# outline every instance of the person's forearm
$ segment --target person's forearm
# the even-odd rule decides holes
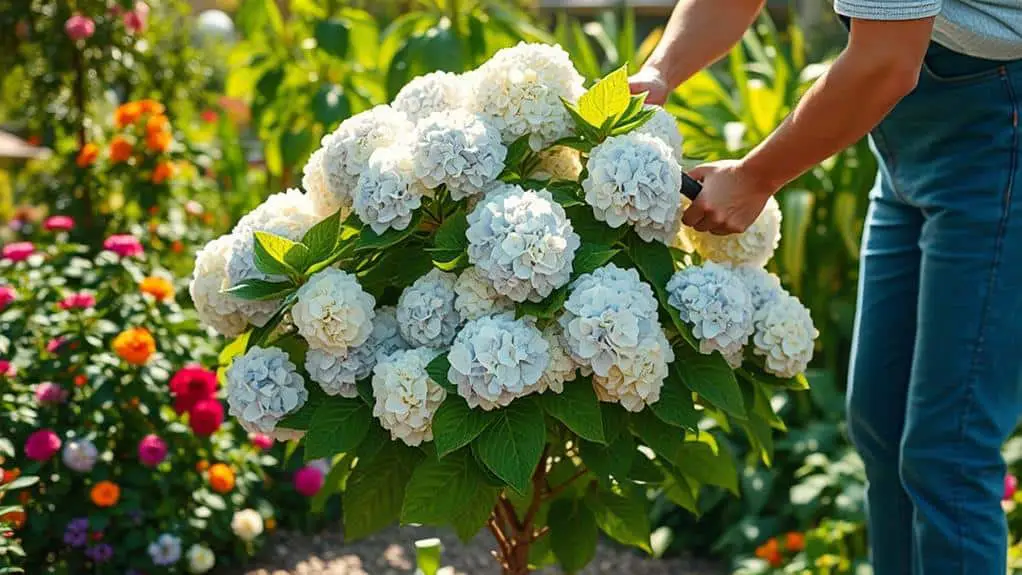
[[[679,0],[671,16],[660,42],[645,64],[658,70],[667,84],[672,88],[682,83],[701,69],[721,58],[736,44],[753,21],[766,0]]]

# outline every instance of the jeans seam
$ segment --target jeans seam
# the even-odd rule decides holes
[[[899,189],[896,176],[897,160],[893,151],[887,144],[887,138],[880,123],[873,129],[879,138],[877,148],[880,156],[878,159],[886,165],[886,171],[890,177],[888,179],[892,193],[895,199],[905,205],[911,205],[904,193]]]

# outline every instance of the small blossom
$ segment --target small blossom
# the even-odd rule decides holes
[[[224,408],[220,401],[212,398],[200,400],[193,405],[189,411],[189,424],[192,430],[197,436],[208,437],[217,431],[223,423],[225,415]]]
[[[112,138],[109,147],[109,157],[111,162],[115,164],[128,161],[132,156],[134,152],[134,146],[130,141],[122,136],[118,135]]]
[[[682,153],[683,137],[678,128],[677,120],[661,106],[646,104],[643,109],[655,111],[653,116],[635,131],[635,133],[646,134],[656,137],[668,145],[679,164],[682,160]]]
[[[1004,490],[1002,498],[1005,501],[1013,499],[1018,489],[1018,481],[1017,477],[1010,473],[1005,475],[1004,482]]]
[[[417,122],[436,112],[459,108],[467,96],[467,83],[463,77],[449,72],[439,71],[416,77],[404,85],[395,97],[392,105],[394,109],[405,114],[411,122]]]
[[[445,390],[428,376],[426,367],[438,353],[428,347],[408,350],[398,351],[380,360],[373,371],[372,385],[374,401],[373,413],[383,428],[390,431],[392,439],[402,441],[409,446],[418,446],[423,442],[432,440],[432,418],[446,396]]]
[[[149,434],[142,439],[138,445],[138,456],[141,463],[147,467],[155,467],[161,463],[166,457],[168,452],[168,447],[165,441],[155,434]]]
[[[763,267],[773,255],[779,244],[782,215],[779,205],[775,198],[770,197],[756,220],[744,232],[727,235],[716,235],[710,232],[700,232],[686,226],[681,228],[695,249],[704,259],[722,263]]]
[[[165,301],[173,298],[175,290],[171,281],[163,277],[155,276],[149,276],[140,281],[139,288],[142,293],[152,296],[158,301]]]
[[[252,541],[262,533],[264,528],[264,524],[262,516],[256,511],[252,509],[243,509],[235,512],[231,522],[231,527],[234,534],[244,541]]]
[[[14,242],[3,246],[1,254],[3,258],[13,262],[19,262],[25,260],[35,252],[35,246],[30,242]]]
[[[353,192],[353,207],[355,212],[363,222],[370,226],[375,233],[382,234],[388,229],[405,230],[411,223],[413,212],[421,206],[422,198],[431,192],[415,177],[412,150],[403,144],[376,149],[370,157],[367,165],[359,177]]]
[[[149,13],[149,6],[143,2],[136,2],[134,9],[126,12],[123,16],[123,20],[125,27],[130,33],[137,34],[144,31]]]
[[[76,13],[69,18],[65,23],[64,28],[68,37],[74,41],[78,41],[87,39],[95,33],[95,23],[88,17]]]
[[[473,266],[466,269],[459,275],[454,287],[456,297],[454,306],[460,317],[465,320],[472,320],[485,316],[492,315],[513,309],[514,304],[510,299],[498,293],[486,278],[482,275],[477,267]]]
[[[209,571],[215,566],[215,555],[210,548],[199,544],[193,544],[188,550],[186,555],[188,563],[188,568],[189,572],[196,575],[200,575]]]
[[[814,341],[819,334],[813,323],[809,310],[794,296],[783,295],[766,304],[754,314],[753,354],[765,357],[765,371],[783,378],[793,377],[805,370],[812,358],[815,345]]]
[[[278,348],[265,348],[255,346],[236,358],[226,372],[229,413],[238,418],[247,431],[269,433],[273,432],[281,418],[297,410],[308,400],[308,394],[303,379],[286,353]]]
[[[88,518],[78,518],[70,520],[66,526],[63,538],[64,543],[70,547],[76,549],[84,548],[88,541]]]
[[[454,109],[435,113],[419,121],[412,135],[412,151],[414,174],[427,188],[434,189],[444,184],[453,199],[457,200],[479,194],[492,185],[503,169],[507,151],[501,140],[500,132],[477,115],[461,109]]]
[[[175,172],[175,168],[173,163],[164,161],[158,163],[153,170],[151,177],[151,181],[155,184],[161,184],[172,178]]]
[[[78,309],[82,310],[94,307],[96,303],[96,299],[92,294],[85,292],[79,292],[70,294],[63,298],[58,304],[62,310],[67,310]]]
[[[249,439],[252,445],[258,449],[266,451],[265,450],[272,448],[274,442],[272,438],[265,434],[261,433],[249,433]]]
[[[577,181],[583,168],[579,151],[566,146],[557,146],[539,153],[539,162],[532,172],[531,177],[542,179]]]
[[[96,506],[105,508],[114,506],[119,501],[120,493],[120,489],[117,484],[107,480],[103,480],[94,485],[90,492],[90,497],[92,501]]]
[[[115,253],[122,258],[131,257],[141,257],[144,252],[141,242],[134,236],[127,234],[112,235],[105,240],[103,245],[104,249]]]
[[[12,303],[17,300],[17,291],[12,286],[6,285],[0,285],[0,312],[6,308]]]
[[[396,314],[401,335],[412,346],[437,347],[449,344],[453,339],[461,319],[454,307],[455,294],[454,287],[456,278],[454,274],[433,269],[403,291],[398,301]]]
[[[700,352],[704,354],[720,351],[726,359],[733,361],[739,360],[741,351],[753,332],[753,307],[751,295],[743,280],[730,266],[706,262],[700,266],[692,266],[676,272],[666,286],[669,304],[677,310],[681,319],[692,326],[693,335],[700,341]]]
[[[39,429],[32,433],[27,439],[25,443],[24,450],[25,456],[33,461],[44,462],[48,460],[60,450],[62,442],[57,434],[51,429]]]
[[[196,255],[192,279],[189,285],[189,294],[198,315],[203,324],[227,337],[235,337],[244,332],[248,324],[241,310],[242,301],[221,291],[230,287],[227,268],[234,240],[233,235],[226,235],[213,240],[204,246]]]
[[[319,469],[310,465],[300,468],[294,473],[293,480],[294,487],[299,494],[307,497],[311,497],[317,494],[322,487],[325,479],[323,472]]]
[[[17,369],[14,364],[7,360],[0,360],[0,377],[13,378],[17,373]]]
[[[207,476],[211,489],[216,492],[222,494],[229,493],[235,487],[235,475],[232,469],[224,463],[215,463],[208,469]]]
[[[99,154],[99,149],[97,145],[93,143],[86,143],[79,151],[76,157],[76,165],[81,168],[85,168],[94,164],[98,158]]]
[[[47,352],[53,354],[57,353],[66,342],[66,338],[63,336],[60,336],[53,338],[48,341],[45,348]]]
[[[140,327],[124,330],[113,339],[112,346],[117,355],[129,364],[139,366],[145,364],[156,351],[156,342],[148,330]]]
[[[63,215],[55,215],[47,218],[44,222],[43,226],[46,231],[71,231],[74,227],[74,221],[72,217]]]
[[[154,564],[160,566],[167,566],[172,565],[180,559],[182,552],[181,538],[168,533],[163,533],[153,542],[147,547],[147,551]]]
[[[72,440],[66,443],[62,451],[62,460],[65,465],[74,471],[81,473],[88,473],[93,469],[98,457],[98,451],[94,444],[86,438]]]
[[[213,398],[216,394],[217,386],[216,373],[196,365],[189,365],[178,370],[171,378],[169,382],[169,388],[174,401],[174,408],[178,415],[190,411],[195,404],[200,401]]]
[[[42,382],[36,386],[34,391],[36,400],[40,405],[55,405],[64,403],[67,399],[69,392],[59,385],[52,382]]]
[[[113,556],[113,550],[112,546],[106,543],[102,543],[88,547],[85,552],[86,557],[98,564],[107,563]]]
[[[329,395],[339,395],[346,398],[353,398],[357,396],[356,382],[369,377],[379,358],[399,350],[408,348],[399,331],[395,308],[387,306],[376,310],[371,334],[364,343],[351,349],[343,356],[317,350],[309,350],[306,356],[305,367],[311,379],[320,385],[323,391]]]

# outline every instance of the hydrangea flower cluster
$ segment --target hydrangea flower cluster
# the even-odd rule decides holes
[[[787,294],[783,294],[765,303],[754,315],[753,353],[764,357],[766,371],[783,378],[792,377],[804,371],[812,357],[814,348],[814,340],[819,334],[814,325],[808,309],[796,297]]]
[[[668,344],[664,350],[657,347],[664,335],[657,318],[658,305],[650,286],[641,281],[636,270],[620,268],[613,264],[609,264],[589,274],[583,274],[573,283],[560,320],[568,350],[578,364],[592,370],[598,394],[606,400],[617,400],[629,411],[640,411],[646,404],[657,402],[669,362],[674,358]],[[638,355],[658,354],[647,361]]]
[[[322,139],[323,156],[321,161],[326,195],[320,201],[326,206],[338,206],[332,210],[324,210],[330,213],[346,204],[362,173],[367,167],[370,156],[378,149],[394,145],[411,133],[413,126],[405,114],[389,106],[377,106],[347,119],[333,132]]]
[[[577,181],[583,168],[579,151],[566,146],[557,146],[539,153],[539,162],[532,172],[531,176],[538,179],[562,180]]]
[[[783,295],[788,295],[787,291],[782,288],[780,278],[762,268],[749,266],[738,266],[733,269],[743,282],[749,292],[754,312],[759,310],[767,303]]]
[[[668,145],[676,161],[681,162],[683,158],[682,153],[683,137],[678,128],[676,119],[660,106],[646,104],[643,109],[655,111],[653,116],[644,124],[635,130],[634,133],[650,135],[659,139]]]
[[[742,279],[730,266],[707,262],[700,266],[692,266],[676,272],[667,285],[669,304],[677,309],[682,320],[692,325],[694,335],[700,342],[700,353],[709,354],[718,350],[734,368],[741,363],[742,349],[754,331],[752,321],[754,310],[750,293]]]
[[[395,308],[387,306],[377,309],[372,324],[372,331],[364,343],[350,349],[345,357],[310,348],[306,356],[305,367],[311,379],[318,384],[329,395],[339,395],[346,398],[353,398],[357,396],[356,382],[368,377],[380,358],[408,347],[399,332]]]
[[[189,287],[191,299],[202,322],[219,333],[227,337],[237,337],[247,328],[247,321],[241,310],[243,301],[221,292],[231,287],[227,275],[227,263],[230,257],[233,237],[227,235],[214,239],[203,247],[196,256],[192,280]]]
[[[466,399],[469,407],[490,410],[510,404],[512,400],[526,394],[537,384],[549,365],[549,345],[539,330],[526,319],[514,319],[511,314],[477,318],[468,322],[456,337],[448,354],[450,365],[447,378],[457,386],[459,395]]]
[[[369,337],[373,327],[375,299],[362,290],[353,274],[334,268],[327,268],[311,277],[297,292],[297,300],[292,309],[292,319],[299,333],[308,342],[310,349],[346,356],[350,348],[363,344]]]
[[[454,338],[461,319],[454,306],[456,294],[454,289],[456,278],[455,274],[433,269],[402,292],[398,302],[396,314],[401,334],[405,341],[414,346],[438,348],[449,344]]]
[[[477,267],[472,266],[461,272],[456,281],[454,287],[456,297],[454,305],[456,311],[463,320],[471,320],[513,309],[513,302],[508,298],[498,293],[487,279],[482,275]]]
[[[432,418],[446,396],[446,391],[428,376],[426,367],[438,353],[435,349],[422,347],[414,349],[398,351],[380,360],[373,371],[372,386],[375,401],[373,413],[384,429],[390,431],[392,439],[401,441],[414,447],[432,439]]]
[[[770,260],[779,244],[782,214],[778,202],[771,196],[758,217],[744,232],[728,235],[716,235],[709,232],[700,232],[688,227],[682,228],[696,251],[704,258],[715,262],[762,267]]]
[[[401,88],[392,103],[392,107],[396,110],[404,113],[410,121],[416,122],[428,117],[434,113],[462,107],[467,96],[468,87],[465,78],[457,74],[443,71],[437,71],[414,78]]]
[[[580,245],[580,238],[575,232],[562,207],[554,202],[549,192],[544,189],[527,191],[516,185],[506,185],[492,191],[468,216],[469,227],[467,233],[469,259],[492,284],[497,292],[517,302],[542,300],[555,289],[566,284],[570,276],[575,253]]]
[[[335,212],[340,212],[341,217],[347,217],[351,210],[352,204],[351,194],[347,192],[334,194],[327,185],[325,172],[323,166],[325,149],[321,147],[313,152],[304,167],[301,185],[308,195],[313,206],[315,213],[320,217],[325,217]]]
[[[596,218],[615,228],[629,222],[644,241],[656,240],[666,244],[671,241],[676,229],[678,208],[681,201],[682,172],[668,145],[658,138],[645,134],[635,132],[609,138],[592,149],[588,163],[589,174],[582,183],[586,202],[593,208]]]
[[[249,432],[273,433],[283,417],[299,409],[309,399],[303,378],[286,353],[278,348],[254,346],[236,358],[226,372],[229,413],[238,418],[242,426]]]
[[[353,193],[353,205],[355,213],[379,235],[389,229],[405,230],[411,222],[413,211],[420,207],[424,196],[429,195],[430,191],[416,178],[414,172],[418,158],[408,146],[398,144],[393,146],[377,149],[370,157],[365,168],[359,177]]]
[[[543,330],[542,335],[548,346],[550,359],[546,369],[536,384],[528,388],[528,392],[543,393],[550,390],[556,393],[563,393],[564,383],[575,379],[579,367],[568,352],[562,328],[558,323],[552,323]]]
[[[419,121],[412,136],[413,142],[415,176],[428,188],[436,188],[445,184],[453,199],[457,200],[481,193],[488,186],[493,183],[503,170],[507,149],[502,143],[499,131],[477,115],[462,109],[455,109],[437,112]]]

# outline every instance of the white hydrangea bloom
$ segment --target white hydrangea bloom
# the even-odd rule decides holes
[[[539,381],[549,364],[549,345],[540,331],[526,318],[514,319],[510,313],[496,316],[488,316],[469,321],[457,335],[447,356],[450,363],[448,377],[471,408],[480,407],[486,411],[506,406],[514,399],[530,392],[532,387]]]
[[[675,159],[680,163],[682,159],[682,153],[683,137],[678,128],[677,120],[661,106],[646,104],[643,109],[654,110],[654,115],[645,123],[633,132],[635,133],[651,135],[665,142],[672,152]]]
[[[469,227],[466,233],[469,259],[492,284],[497,292],[517,302],[540,301],[556,289],[569,281],[575,254],[580,245],[580,238],[575,232],[562,207],[554,201],[547,190],[527,191],[516,185],[505,185],[490,193],[468,216]]]
[[[255,509],[244,509],[235,512],[232,517],[231,526],[233,533],[238,537],[244,541],[252,541],[262,533],[264,528],[264,523],[261,515]]]
[[[756,312],[754,321],[753,353],[765,357],[765,371],[779,377],[788,378],[804,372],[812,358],[814,350],[814,340],[819,334],[813,323],[809,310],[794,296],[783,294],[765,304]]]
[[[93,442],[86,438],[83,438],[70,441],[64,444],[61,456],[65,466],[74,471],[81,473],[86,473],[92,470],[98,458],[98,451]]]
[[[297,292],[297,300],[291,311],[292,320],[298,332],[309,343],[309,348],[343,356],[347,355],[350,348],[361,345],[368,339],[373,328],[375,298],[364,291],[352,274],[336,268],[329,267],[312,276]]]
[[[751,295],[742,278],[729,266],[707,261],[700,266],[692,266],[676,272],[665,287],[669,293],[668,303],[679,310],[680,319],[692,325],[694,336],[700,340],[700,351],[707,355],[718,349],[726,358],[739,353],[753,331],[752,317],[754,312]]]
[[[265,201],[240,219],[232,230],[233,234],[240,234],[244,232],[265,231],[269,228],[283,228],[288,229],[295,233],[300,230],[302,234],[319,220],[316,215],[312,202],[309,196],[300,190],[290,187],[286,191],[270,195]]]
[[[754,311],[758,311],[767,303],[779,297],[788,293],[782,286],[778,276],[759,267],[745,266],[740,266],[733,268],[749,291]]]
[[[467,83],[465,78],[456,74],[444,71],[437,71],[414,78],[401,88],[391,105],[396,110],[404,113],[410,121],[417,122],[436,112],[461,108],[467,95]]]
[[[147,552],[155,565],[162,566],[167,566],[172,565],[178,561],[182,554],[182,546],[180,538],[170,533],[163,533],[154,541],[149,544],[147,548]]]
[[[433,269],[403,291],[398,302],[396,315],[402,337],[412,346],[429,347],[436,348],[446,346],[453,340],[461,318],[454,306],[456,296],[454,288],[456,280],[455,274]]]
[[[462,271],[454,285],[456,297],[454,305],[455,309],[463,320],[471,320],[513,309],[513,302],[508,298],[497,293],[489,281],[480,272],[477,267],[472,266]]]
[[[549,353],[550,359],[546,369],[538,381],[533,385],[526,388],[526,393],[543,393],[549,389],[558,394],[563,392],[564,382],[575,380],[579,368],[567,350],[561,326],[556,323],[552,323],[542,331],[542,336],[549,346]]]
[[[312,349],[306,355],[305,367],[313,382],[318,383],[325,393],[353,399],[357,394],[356,383],[370,375],[379,358],[407,347],[399,332],[395,309],[389,306],[377,309],[371,334],[365,343],[351,349],[343,356]]]
[[[405,138],[411,133],[413,126],[404,113],[385,105],[381,105],[355,115],[343,121],[335,131],[323,137],[321,144],[324,150],[322,162],[327,189],[340,205],[344,203],[344,199],[355,187],[362,172],[366,167],[372,153],[378,149],[391,146]]]
[[[577,181],[583,168],[579,151],[567,146],[557,146],[540,152],[538,165],[531,172],[531,177],[538,179],[564,180]]]
[[[285,352],[278,348],[254,346],[243,354],[235,358],[226,373],[229,414],[238,418],[244,428],[250,432],[273,433],[279,420],[302,407],[308,399],[308,394],[302,377]]]
[[[241,312],[241,300],[229,295],[221,293],[224,289],[231,287],[227,276],[227,264],[234,238],[230,235],[225,235],[211,241],[197,253],[192,278],[188,289],[197,313],[202,323],[226,337],[236,337],[245,331],[248,325],[245,317]]]
[[[615,228],[630,222],[643,241],[657,240],[666,244],[670,242],[675,231],[678,210],[681,200],[682,170],[666,143],[648,134],[630,133],[620,136],[610,137],[591,151],[587,166],[590,173],[582,183],[586,202],[593,207],[595,217]]]
[[[393,146],[378,149],[370,156],[367,166],[359,177],[353,193],[354,199],[353,207],[356,214],[379,235],[389,229],[404,230],[410,224],[413,212],[421,206],[423,196],[429,195],[430,191],[417,180],[414,174],[414,160],[411,148],[403,144],[398,144]]]
[[[325,155],[325,148],[321,147],[312,153],[306,164],[303,168],[302,187],[306,192],[312,204],[314,213],[320,218],[325,218],[340,210],[340,216],[343,220],[350,212],[352,204],[351,190],[347,189],[332,190],[327,186],[325,173],[323,165],[323,159]]]
[[[770,260],[779,244],[782,214],[778,202],[771,196],[758,217],[744,232],[727,235],[716,235],[709,232],[700,232],[686,226],[682,228],[697,252],[705,259],[717,262],[762,267]]]
[[[432,418],[446,396],[446,391],[429,377],[425,367],[439,354],[436,350],[429,348],[417,348],[408,350],[401,350],[380,359],[373,371],[372,385],[375,401],[373,413],[384,429],[390,431],[393,440],[399,439],[411,446],[418,446],[423,442],[432,440]]]
[[[674,353],[662,329],[658,329],[651,337],[643,338],[637,347],[621,354],[606,376],[595,374],[592,379],[597,396],[602,401],[619,403],[628,411],[637,412],[659,400],[663,383],[668,374],[668,364],[674,360]]]
[[[568,54],[560,46],[521,43],[515,47],[502,49],[472,74],[473,84],[466,106],[470,110],[483,115],[499,130],[505,143],[509,143],[528,133],[531,149],[538,151],[550,143],[572,133],[573,124],[561,101],[562,97],[574,103],[583,92],[584,79],[575,69]]]
[[[215,566],[215,554],[210,548],[199,544],[194,544],[188,548],[186,555],[189,573],[196,575],[200,575],[209,571]]]
[[[446,185],[452,199],[458,200],[481,193],[484,188],[493,183],[503,170],[507,149],[502,143],[499,131],[478,115],[465,110],[456,109],[437,112],[419,121],[412,136],[415,175],[428,189]]]

